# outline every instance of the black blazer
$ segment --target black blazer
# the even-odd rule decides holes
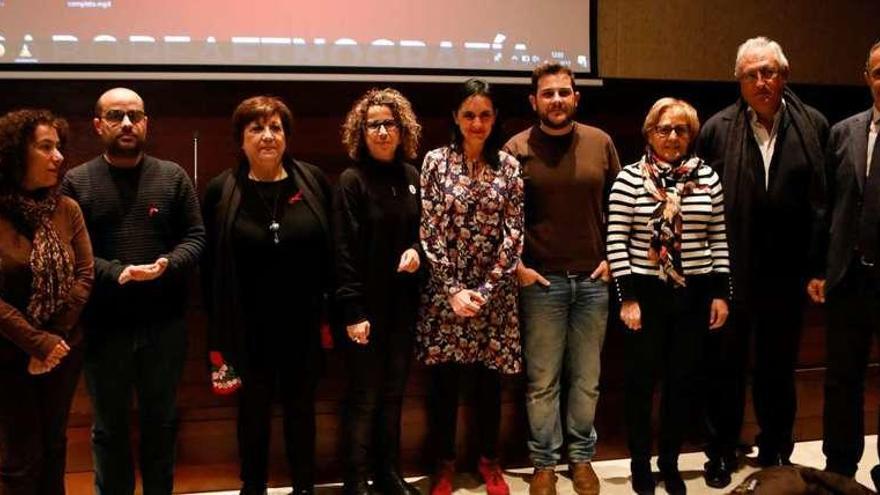
[[[247,358],[245,340],[245,326],[239,300],[234,256],[231,251],[230,233],[237,214],[241,198],[239,181],[247,169],[246,164],[237,169],[227,169],[208,183],[202,208],[208,242],[202,261],[202,285],[203,299],[208,317],[208,350],[222,352],[225,360],[239,370],[247,366]],[[323,228],[328,252],[332,252],[332,233],[330,223],[330,211],[331,189],[322,171],[313,164],[286,158],[283,165],[303,193],[303,200],[312,209]],[[332,271],[328,256],[326,266],[321,268],[327,273],[326,286],[321,288],[325,296],[332,291],[333,283]],[[312,344],[317,348],[320,336],[318,328],[314,328]],[[315,308],[316,312],[327,311],[325,307]]]
[[[829,206],[831,210],[831,226],[829,236],[825,294],[832,291],[844,277],[853,259],[858,238],[858,229],[863,190],[866,181],[868,130],[873,110],[869,109],[845,119],[832,127],[827,147],[826,156],[829,190]]]
[[[758,273],[764,282],[771,279],[802,292],[806,280],[824,268],[823,232],[827,231],[824,196],[817,203],[814,192],[819,184],[824,185],[821,155],[817,157],[815,167],[805,154],[788,109],[782,115],[774,153],[770,168],[770,189],[764,192],[764,177],[763,162],[750,128],[745,130],[749,137],[745,152],[749,163],[747,181],[738,186],[749,190],[736,191],[737,205],[727,201],[732,185],[725,182],[725,167],[728,137],[736,119],[738,105],[734,104],[713,115],[701,129],[695,148],[698,156],[706,161],[721,177],[725,198],[725,214],[730,248],[734,298],[740,302],[750,302]],[[828,123],[822,114],[813,108],[805,106],[819,140],[819,145],[824,148],[828,134]],[[765,237],[758,245],[757,235]]]

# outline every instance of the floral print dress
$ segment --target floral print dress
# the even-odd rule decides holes
[[[477,363],[506,374],[518,373],[522,367],[515,269],[520,257],[523,241],[523,185],[518,162],[510,155],[500,151],[500,167],[496,171],[487,166],[479,180],[468,176],[469,165],[459,151],[445,147],[430,151],[425,158],[421,174],[422,210],[420,233],[422,246],[430,267],[430,278],[422,297],[416,339],[416,352],[419,360],[428,365],[448,362],[463,363]],[[467,318],[456,315],[447,298],[463,289],[476,290],[487,300],[476,316]]]

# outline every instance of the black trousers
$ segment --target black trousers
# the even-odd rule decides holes
[[[370,470],[385,471],[399,469],[400,425],[402,400],[412,354],[412,328],[382,328],[372,327],[368,345],[356,344],[346,337],[344,345],[348,377],[347,407],[345,417],[346,451],[346,475],[347,479],[368,478]]]
[[[658,376],[662,376],[662,393],[660,405],[659,459],[660,466],[676,466],[686,430],[690,420],[692,401],[698,382],[698,372],[703,340],[708,330],[711,300],[711,282],[707,276],[692,276],[687,279],[687,288],[674,288],[652,276],[636,276],[635,292],[641,310],[642,328],[636,332],[625,328],[625,418],[628,435],[628,445],[633,462],[646,462],[650,460],[652,437],[651,419],[654,389]]]
[[[498,371],[487,368],[481,364],[444,363],[430,366],[432,387],[430,398],[430,406],[431,421],[430,440],[435,461],[453,460],[457,456],[455,447],[460,381],[465,380],[471,381],[474,386],[475,425],[477,446],[482,456],[491,459],[497,458],[497,452],[500,423],[500,409],[501,377]]]
[[[826,337],[827,359],[824,412],[823,416],[824,436],[823,450],[827,460],[827,469],[851,477],[855,474],[864,449],[864,388],[865,374],[873,336],[880,331],[880,280],[856,262],[848,271],[843,281],[827,297],[828,320]]]
[[[752,392],[755,412],[760,431],[756,441],[761,457],[779,455],[787,459],[793,450],[793,428],[796,410],[796,395],[794,373],[801,338],[805,297],[805,284],[792,280],[776,280],[768,279],[754,285],[760,289],[753,291],[750,307],[734,304],[725,331],[707,336],[705,350],[705,368],[704,403],[707,438],[706,454],[710,459],[735,458],[744,416],[747,372],[752,339],[754,339],[754,376]]]
[[[0,402],[0,495],[59,495],[65,493],[64,482],[67,440],[66,433],[70,407],[83,362],[83,348],[74,348],[57,367],[47,374],[34,376],[27,374],[27,359],[18,360],[14,363],[0,363],[0,390],[3,396]]]
[[[315,480],[315,393],[322,360],[316,316],[310,315],[309,321],[290,333],[272,334],[272,329],[288,329],[289,325],[256,324],[251,327],[253,334],[250,339],[248,363],[241,372],[242,384],[239,394],[237,429],[240,463],[240,476],[243,486],[242,493],[262,493],[266,486],[268,474],[268,456],[271,428],[272,407],[276,395],[282,409],[285,451],[294,488],[311,490]]]

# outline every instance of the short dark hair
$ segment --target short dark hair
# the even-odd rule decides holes
[[[576,90],[574,74],[570,67],[567,66],[555,61],[546,61],[535,68],[532,73],[531,80],[531,94],[537,94],[538,85],[541,78],[547,75],[563,74],[568,75],[571,81],[572,90]]]
[[[62,150],[66,142],[68,133],[68,125],[65,120],[44,109],[21,109],[6,113],[0,119],[0,189],[4,192],[19,191],[27,169],[28,146],[33,142],[36,128],[41,125],[46,125],[55,129],[58,134]]]
[[[373,106],[383,106],[390,109],[401,130],[400,136],[401,140],[396,153],[400,158],[413,159],[417,156],[418,147],[422,130],[412,109],[411,103],[398,91],[391,88],[380,89],[372,88],[354,103],[342,126],[342,141],[350,158],[359,161],[365,159],[364,126],[368,109]]]
[[[472,78],[465,81],[457,90],[451,115],[456,115],[462,104],[468,99],[475,96],[483,96],[491,101],[495,116],[495,121],[483,149],[483,157],[486,162],[493,170],[497,170],[500,166],[499,152],[503,145],[503,141],[499,111],[495,103],[493,94],[490,84],[485,80],[477,78]],[[463,134],[453,118],[452,125],[452,147],[463,152]]]
[[[286,142],[289,142],[291,135],[293,120],[292,114],[288,106],[278,97],[267,95],[258,95],[243,100],[236,108],[232,115],[233,125],[233,136],[239,149],[243,143],[243,134],[246,127],[252,122],[264,119],[270,118],[274,115],[279,115],[284,132]]]

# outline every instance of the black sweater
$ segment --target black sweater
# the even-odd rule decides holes
[[[235,224],[244,202],[243,189],[247,184],[247,162],[243,162],[237,169],[226,170],[209,182],[206,188],[203,209],[209,241],[202,265],[202,289],[209,318],[208,329],[208,350],[221,352],[225,360],[240,370],[248,370],[248,360],[246,332],[248,323],[241,298],[241,284],[234,244]],[[284,167],[293,179],[294,189],[303,193],[299,201],[310,210],[319,223],[324,254],[332,251],[328,213],[329,209],[330,187],[320,169],[313,165],[296,160],[285,159]],[[283,307],[281,312],[292,321],[292,326],[309,325],[308,342],[302,342],[308,349],[317,350],[319,343],[319,324],[323,308],[317,305],[307,314],[291,314],[292,302]],[[307,261],[314,264],[314,273],[324,274],[314,293],[325,294],[331,285],[330,256],[322,256]],[[297,294],[291,290],[285,291],[288,301],[295,301]]]
[[[398,322],[406,322],[411,319],[395,317],[396,312],[414,316],[418,305],[418,280],[415,274],[396,272],[403,252],[411,248],[419,250],[419,173],[412,165],[405,163],[381,163],[370,160],[350,167],[341,174],[333,207],[337,287],[336,298],[343,312],[344,323],[348,325],[369,319],[372,328],[380,330],[389,324],[398,327],[390,318]]]
[[[93,247],[95,263],[95,282],[92,296],[84,314],[84,319],[88,328],[115,328],[121,325],[133,326],[149,324],[183,316],[186,307],[187,273],[196,266],[205,245],[205,232],[196,195],[187,173],[175,163],[145,155],[139,164],[131,168],[113,167],[101,156],[72,169],[66,175],[62,185],[62,192],[76,200],[81,207]],[[118,283],[119,275],[127,265],[152,263],[164,256],[170,261],[166,270],[158,279],[146,282],[130,282],[124,285]]]

